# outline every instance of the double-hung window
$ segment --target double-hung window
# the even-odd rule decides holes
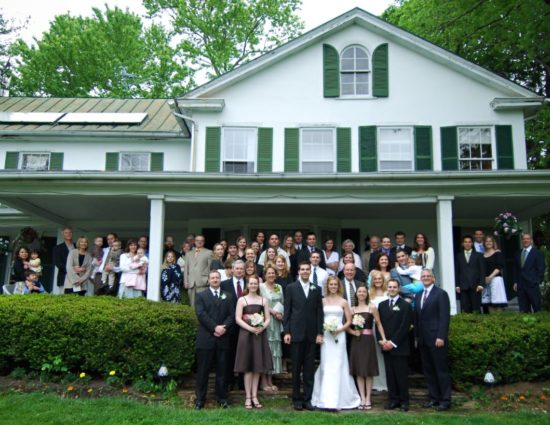
[[[150,153],[120,152],[120,171],[150,171]]]
[[[492,127],[458,127],[458,134],[459,156],[459,170],[492,170],[494,163],[492,137]]]
[[[231,173],[252,173],[256,172],[257,147],[258,133],[256,128],[226,127],[222,129],[221,152],[221,162],[222,172]]]
[[[414,155],[413,128],[409,127],[378,127],[378,171],[414,171]]]
[[[369,56],[367,52],[364,48],[357,46],[350,46],[343,51],[341,55],[340,71],[341,85],[341,96],[364,96],[369,95],[369,87],[370,69]]]
[[[20,163],[18,168],[22,170],[39,171],[50,170],[50,153],[40,152],[23,152],[20,156]]]
[[[308,173],[332,173],[336,171],[336,152],[335,129],[331,128],[327,128],[309,129],[305,128],[301,130],[300,144],[301,172]]]

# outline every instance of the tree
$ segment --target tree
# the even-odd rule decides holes
[[[429,0],[398,0],[383,13],[382,18],[424,38],[543,96],[550,97],[550,7],[548,1],[538,0],[511,1],[507,0],[471,0],[451,1]],[[550,168],[550,140],[549,136],[550,120],[550,111],[544,110],[536,118],[526,123],[528,153],[528,163],[531,168]]]
[[[12,58],[10,54],[10,49],[12,42],[12,37],[15,36],[22,26],[16,25],[13,20],[6,19],[3,14],[3,12],[0,8],[0,96],[5,90],[9,90],[9,78]]]
[[[10,87],[13,94],[28,96],[53,96],[66,97],[77,96],[120,97],[171,97],[185,92],[192,83],[190,71],[175,57],[175,53],[170,46],[170,38],[161,25],[153,24],[145,29],[139,16],[117,8],[111,9],[106,6],[104,13],[94,7],[92,17],[73,17],[68,14],[55,17],[48,31],[44,33],[41,40],[35,40],[36,45],[30,45],[19,39],[12,51],[17,57],[17,67]]]
[[[303,28],[303,23],[295,13],[301,4],[301,0],[143,0],[144,4],[151,16],[160,16],[166,13],[170,17],[173,35],[178,36],[181,40],[178,44],[178,53],[191,62],[197,70],[206,70],[209,77],[219,76],[297,36]]]

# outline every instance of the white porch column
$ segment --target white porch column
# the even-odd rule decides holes
[[[162,255],[163,249],[164,222],[165,216],[165,203],[163,195],[152,195],[148,197],[150,201],[149,248],[149,264],[148,273],[147,300],[160,301],[160,285],[161,265],[163,261]]]
[[[438,240],[438,249],[437,256],[439,264],[439,276],[436,277],[436,281],[449,295],[451,310],[451,314],[455,315],[457,311],[455,285],[454,255],[453,238],[453,221],[452,206],[453,196],[438,196],[436,207],[437,228]]]

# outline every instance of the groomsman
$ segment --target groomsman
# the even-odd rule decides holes
[[[545,260],[543,252],[534,247],[532,243],[532,235],[525,232],[522,236],[522,251],[515,256],[514,269],[514,284],[513,289],[517,292],[520,311],[527,313],[540,311],[542,302],[541,298],[540,285],[544,277],[545,267]]]
[[[208,279],[209,287],[196,295],[195,311],[199,324],[196,342],[197,370],[196,381],[196,396],[195,409],[199,410],[203,408],[206,401],[208,378],[212,363],[215,361],[215,394],[219,405],[223,408],[228,408],[226,384],[225,382],[227,353],[229,347],[228,330],[234,325],[235,315],[232,307],[233,301],[231,295],[220,289],[221,280],[220,273],[216,270],[209,272]]]
[[[306,239],[306,244],[301,250],[297,252],[297,259],[298,263],[309,262],[310,256],[313,252],[319,253],[320,257],[320,266],[324,269],[326,269],[326,265],[323,252],[316,245],[317,241],[315,232],[308,232]]]
[[[409,303],[399,296],[400,285],[398,281],[394,279],[389,279],[387,289],[389,299],[380,303],[378,308],[382,325],[386,336],[386,343],[381,344],[383,352],[388,390],[389,401],[385,408],[389,410],[399,408],[404,412],[409,411],[409,384],[408,379],[409,369],[408,362],[410,353],[409,336],[409,330],[413,321],[411,307]]]
[[[477,252],[473,248],[473,238],[469,235],[463,236],[463,249],[457,255],[455,259],[455,283],[456,291],[460,296],[461,313],[480,313],[481,303],[481,292],[485,286],[485,279],[486,275],[485,268],[485,261],[483,255]]]
[[[448,333],[450,317],[450,304],[448,294],[443,290],[435,286],[435,278],[432,270],[426,269],[421,272],[421,280],[424,286],[424,290],[416,295],[415,330],[422,361],[422,369],[428,387],[429,401],[422,406],[428,408],[434,407],[439,411],[449,410],[451,403],[451,380],[448,367]]]
[[[485,251],[484,242],[485,235],[483,230],[479,229],[474,231],[474,247],[475,251],[481,253],[482,255]]]
[[[317,286],[324,292],[324,287],[329,275],[325,269],[320,266],[321,258],[321,254],[317,252],[313,252],[310,256],[310,262],[312,271],[309,280],[309,282]]]

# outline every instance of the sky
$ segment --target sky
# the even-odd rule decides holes
[[[15,18],[17,22],[21,23],[28,19],[26,27],[20,32],[20,36],[29,43],[34,38],[40,38],[42,33],[49,29],[49,23],[55,16],[69,12],[73,15],[90,15],[92,7],[104,8],[104,3],[112,7],[117,6],[122,9],[128,9],[140,15],[146,13],[141,0],[0,0],[0,7],[5,18]],[[299,14],[305,23],[305,31],[309,30],[355,7],[359,7],[375,15],[380,15],[388,6],[392,4],[394,0],[302,0],[302,7]]]

